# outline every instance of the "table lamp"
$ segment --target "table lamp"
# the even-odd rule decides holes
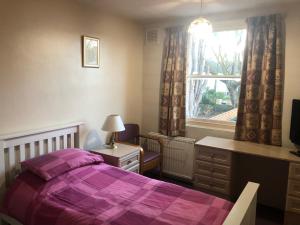
[[[125,129],[124,125],[120,116],[118,115],[109,115],[106,119],[102,127],[102,129],[103,131],[112,132],[112,136],[109,144],[110,148],[114,149],[118,147],[116,146],[115,145],[115,138],[116,132],[124,131]]]

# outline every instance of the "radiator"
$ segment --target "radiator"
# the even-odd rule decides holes
[[[163,173],[171,175],[189,180],[192,180],[193,173],[194,157],[194,149],[195,139],[183,137],[169,137],[153,132],[148,133],[150,136],[160,138],[163,142],[164,149],[163,158]],[[155,150],[155,145],[151,144],[153,151],[158,151],[158,145]]]

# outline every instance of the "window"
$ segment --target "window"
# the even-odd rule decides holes
[[[187,119],[205,120],[207,122],[213,122],[233,124],[236,121],[240,87],[242,66],[246,35],[246,30],[242,29],[218,32],[214,32],[210,34],[205,38],[201,37],[197,34],[197,29],[190,29],[189,33],[188,54],[187,83],[187,110],[186,108]]]

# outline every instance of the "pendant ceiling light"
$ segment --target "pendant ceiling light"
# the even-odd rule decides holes
[[[189,28],[189,32],[194,35],[202,39],[204,39],[209,36],[212,32],[212,24],[206,19],[202,17],[201,17],[199,18],[198,18],[191,23]],[[203,7],[203,0],[201,0],[201,10]]]

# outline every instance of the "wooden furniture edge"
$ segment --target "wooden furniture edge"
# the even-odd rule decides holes
[[[259,184],[251,182],[248,182],[245,188],[244,189],[228,215],[223,224],[224,225],[255,225],[256,213],[257,193],[259,186]]]

